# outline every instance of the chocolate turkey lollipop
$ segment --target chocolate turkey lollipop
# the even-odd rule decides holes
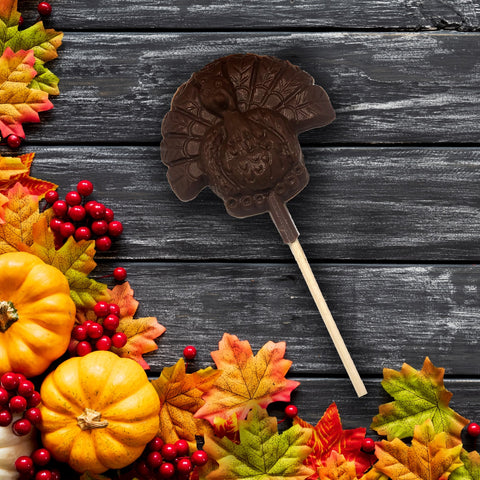
[[[299,234],[285,204],[305,187],[309,180],[297,134],[310,129],[325,126],[334,120],[335,114],[325,90],[315,84],[310,75],[288,62],[272,57],[247,54],[223,57],[205,66],[180,87],[173,98],[170,111],[162,122],[162,160],[168,167],[167,177],[174,192],[183,201],[193,200],[206,185],[223,200],[227,211],[232,216],[242,218],[269,212],[284,242],[288,244],[299,266],[358,396],[364,395],[366,390],[319,288],[298,239]]]

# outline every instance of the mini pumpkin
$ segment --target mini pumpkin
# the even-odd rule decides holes
[[[0,374],[10,371],[22,373],[28,377],[42,374],[52,361],[60,357],[67,349],[70,339],[70,335],[75,319],[75,306],[70,296],[68,281],[61,271],[54,267],[46,264],[34,254],[19,252],[0,254]]]
[[[74,357],[64,362],[46,377],[41,388],[42,405],[41,406],[42,420],[39,427],[42,432],[42,441],[57,460],[68,463],[75,470],[82,473],[86,471],[101,473],[111,468],[116,469],[123,468],[138,458],[142,453],[146,445],[155,435],[158,430],[160,402],[156,391],[150,383],[144,370],[137,362],[127,358],[122,358],[109,351],[95,351],[83,357]]]

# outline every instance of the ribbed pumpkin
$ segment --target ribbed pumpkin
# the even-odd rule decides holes
[[[110,351],[95,351],[83,357],[75,357],[65,361],[46,377],[41,388],[42,406],[41,404],[42,420],[40,427],[44,446],[50,449],[55,459],[67,463],[78,472],[86,472],[101,473],[110,468],[118,469],[126,466],[138,458],[146,445],[155,435],[159,426],[159,417],[160,401],[143,368],[133,360],[119,357]]]
[[[45,263],[35,255],[21,252],[0,254],[0,374],[10,371],[22,373],[28,377],[37,375],[45,371],[52,361],[60,357],[67,349],[70,339],[70,335],[75,319],[75,306],[70,296],[70,291],[67,279],[60,270]]]

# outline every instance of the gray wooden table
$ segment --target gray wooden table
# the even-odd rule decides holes
[[[60,78],[61,95],[53,100],[55,109],[42,115],[42,124],[26,126],[28,140],[20,150],[37,152],[33,175],[57,182],[63,195],[85,177],[94,181],[97,197],[114,209],[126,232],[110,253],[99,255],[99,276],[123,265],[140,304],[139,315],[155,315],[168,330],[158,341],[159,349],[148,357],[153,376],[179,359],[186,344],[197,345],[199,368],[211,364],[210,355],[225,331],[249,340],[255,351],[267,341],[287,340],[287,357],[294,361],[290,376],[303,382],[292,398],[305,420],[316,422],[332,400],[337,402],[345,427],[367,426],[386,397],[380,385],[383,366],[398,369],[404,361],[420,369],[427,354],[436,365],[446,367],[447,387],[455,393],[452,406],[465,416],[480,421],[480,267],[476,264],[480,257],[480,0],[251,0],[210,1],[192,0],[53,0],[54,12],[45,24],[65,32],[64,44],[51,68]],[[357,399],[288,248],[283,245],[267,215],[240,221],[227,216],[220,201],[208,190],[190,205],[179,202],[169,188],[160,159],[160,125],[176,89],[194,71],[218,57],[237,52],[269,53],[302,66],[328,91],[338,117],[332,125],[300,136],[307,166],[311,174],[310,186],[288,205],[301,233],[300,239],[335,318],[368,389],[368,396]],[[27,23],[33,19],[36,1],[19,2]]]

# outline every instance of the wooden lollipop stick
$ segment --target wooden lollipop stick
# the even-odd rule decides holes
[[[344,366],[356,392],[359,397],[364,396],[367,392],[363,382],[349,353],[347,348],[335,322],[320,289],[311,269],[311,268],[300,243],[297,238],[293,243],[288,244],[306,282],[308,287],[328,331],[331,337]]]

